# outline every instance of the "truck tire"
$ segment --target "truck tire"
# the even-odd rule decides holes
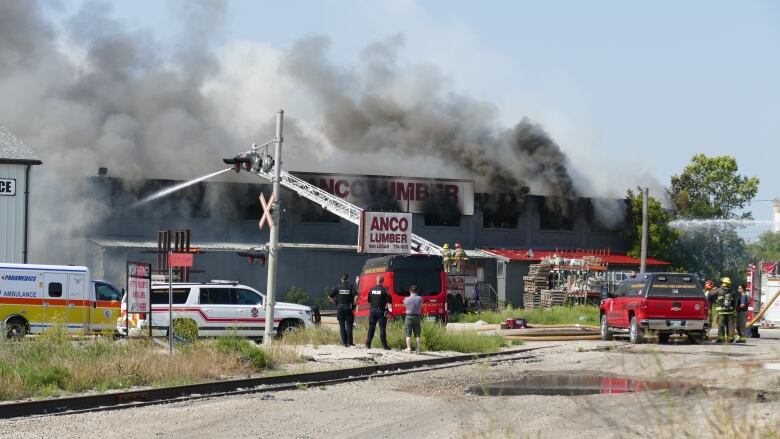
[[[276,338],[282,338],[284,334],[288,334],[296,331],[304,326],[302,321],[290,319],[286,319],[279,323],[276,333]]]
[[[28,327],[27,323],[23,318],[15,317],[8,320],[5,324],[5,336],[9,339],[19,339],[24,338],[28,331]]]
[[[658,336],[658,342],[661,344],[667,344],[669,343],[669,339],[671,334],[667,333],[659,333]]]
[[[689,332],[687,333],[688,343],[691,344],[695,344],[699,345],[704,343],[705,336],[705,332]]]
[[[643,341],[642,331],[637,322],[636,317],[632,316],[631,319],[629,333],[629,337],[630,343],[635,344],[641,344]]]
[[[601,340],[606,341],[608,341],[613,340],[613,336],[611,332],[609,330],[606,316],[605,314],[601,316],[601,323],[600,328],[601,336]]]

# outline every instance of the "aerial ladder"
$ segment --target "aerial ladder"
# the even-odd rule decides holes
[[[280,185],[307,199],[320,206],[325,210],[359,226],[363,209],[297,177],[281,169],[280,174]],[[274,159],[267,151],[267,145],[259,145],[253,144],[250,151],[238,155],[233,158],[224,159],[224,163],[233,165],[237,173],[243,170],[253,173],[269,182],[273,182],[274,176],[272,171],[274,164]],[[412,234],[412,250],[419,254],[442,255],[441,247],[415,234]]]

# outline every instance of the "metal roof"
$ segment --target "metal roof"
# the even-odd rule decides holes
[[[42,162],[39,157],[33,152],[20,140],[11,133],[4,125],[0,124],[0,163],[8,163],[31,164],[40,165]]]

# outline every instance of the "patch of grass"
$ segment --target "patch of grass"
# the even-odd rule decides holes
[[[315,346],[341,343],[338,331],[331,329],[324,325],[306,328],[302,328],[291,333],[284,334],[281,340],[281,344],[292,345],[313,345]],[[357,334],[353,334],[355,340],[358,340]]]
[[[90,390],[104,391],[139,386],[156,386],[186,384],[250,375],[266,369],[271,365],[300,361],[300,357],[288,346],[279,346],[267,351],[242,338],[232,337],[196,341],[182,346],[171,356],[167,350],[148,340],[140,339],[113,341],[111,337],[85,337],[73,334],[61,329],[55,328],[39,336],[17,340],[0,339],[0,400],[46,397]]]
[[[477,314],[462,314],[451,317],[450,322],[473,323],[480,320],[491,324],[504,323],[507,319],[514,318],[525,318],[529,324],[541,324],[545,325],[564,324],[576,324],[599,325],[599,307],[591,305],[578,305],[576,306],[562,306],[543,309],[528,310],[509,307],[503,311],[497,312],[484,312]]]
[[[268,365],[270,357],[263,349],[255,345],[248,340],[234,335],[227,335],[217,339],[216,344],[217,349],[228,354],[234,354],[243,361],[247,362],[251,366],[256,369],[263,369]]]
[[[506,344],[503,338],[499,335],[483,335],[475,332],[465,331],[449,331],[443,326],[434,322],[422,321],[422,349],[429,351],[451,351],[467,353],[484,352],[495,352]],[[339,345],[341,342],[339,334],[336,330],[323,326],[311,328],[303,328],[283,338],[281,343],[289,345]],[[405,349],[406,345],[403,333],[403,321],[398,320],[387,323],[387,338],[389,346],[394,349]],[[362,321],[354,328],[353,337],[356,344],[363,344],[367,336],[367,321]],[[381,342],[379,338],[379,328],[377,327],[372,344],[372,348],[381,348]]]

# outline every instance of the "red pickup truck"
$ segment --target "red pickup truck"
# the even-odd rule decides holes
[[[708,309],[701,283],[694,275],[682,273],[644,273],[622,282],[614,292],[610,294],[600,303],[601,340],[611,340],[615,334],[628,335],[631,343],[641,343],[648,337],[657,336],[659,343],[667,343],[671,334],[682,334],[687,335],[689,343],[702,344],[709,330]]]

